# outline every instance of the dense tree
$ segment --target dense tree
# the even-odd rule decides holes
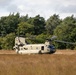
[[[59,19],[59,15],[54,14],[54,15],[49,18],[46,22],[46,27],[47,33],[53,35],[54,30],[59,24],[60,26],[61,20]]]
[[[40,15],[38,15],[34,18],[33,22],[34,28],[34,34],[37,35],[43,33],[45,29],[45,21],[43,17],[40,17]]]
[[[76,40],[75,35],[76,37],[76,32],[75,34],[76,30],[76,19],[72,16],[70,17],[66,17],[59,26],[57,26],[54,32],[55,35],[57,35],[59,40],[62,40],[71,42],[75,42]],[[58,47],[61,48],[73,48],[73,45],[60,44]]]
[[[27,33],[32,34],[33,30],[33,25],[30,24],[26,22],[22,22],[18,24],[17,34],[22,35],[24,35],[24,37]]]
[[[59,15],[54,14],[53,16],[49,16],[51,17],[49,18],[45,21],[45,19],[39,15],[37,15],[34,17],[28,17],[28,15],[22,16],[21,17],[19,13],[14,14],[13,12],[13,14],[9,14],[9,16],[1,17],[0,20],[0,49],[12,49],[14,45],[14,39],[17,33],[17,35],[20,35],[18,34],[23,35],[28,38],[32,38],[32,40],[30,39],[31,40],[27,40],[31,43],[44,43],[46,39],[46,38],[50,38],[53,35],[57,35],[58,38],[56,39],[61,40],[72,42],[76,42],[76,19],[73,15],[69,17],[67,17],[64,19],[63,20],[59,19]],[[72,48],[72,49],[76,48],[74,45],[65,44],[61,43],[55,43],[56,47],[59,48]]]
[[[35,42],[38,43],[45,43],[45,40],[50,36],[47,34],[42,34],[44,33],[41,34],[37,36],[36,35],[36,39]],[[47,38],[47,36],[48,36],[48,37]]]
[[[27,22],[32,25],[33,25],[34,29],[34,33],[32,34],[37,35],[38,35],[44,32],[45,30],[45,20],[42,16],[41,18],[40,15],[38,15],[32,18],[30,17]]]
[[[5,21],[7,17],[1,17],[0,22],[0,36],[2,36],[6,34],[5,24],[4,21]]]
[[[28,13],[26,16],[22,16],[19,18],[19,22],[24,22],[28,21],[29,17],[28,18]]]
[[[0,39],[0,49],[2,49],[1,45],[2,45],[3,38],[1,36]]]
[[[19,22],[18,18],[19,20],[19,14],[17,13],[16,15],[12,14],[8,15],[10,16],[5,17],[1,17],[0,24],[1,30],[0,28],[1,33],[0,34],[8,34],[12,32],[16,32],[17,26]]]
[[[5,50],[11,49],[9,50],[13,49],[14,44],[15,34],[13,33],[11,33],[9,34],[4,37],[2,37],[1,44],[1,48],[3,49],[7,49]]]

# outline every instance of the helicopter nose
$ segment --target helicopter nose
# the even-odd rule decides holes
[[[49,46],[50,53],[54,53],[56,50],[54,46],[52,45]]]

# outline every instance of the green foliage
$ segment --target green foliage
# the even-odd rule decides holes
[[[2,45],[3,38],[1,36],[0,39],[0,49],[2,49],[1,45]]]
[[[33,25],[30,24],[26,22],[22,22],[18,24],[17,34],[22,35],[26,35],[27,33],[32,34],[33,30]]]
[[[22,16],[19,18],[19,22],[24,22],[28,21],[29,17],[28,18],[28,13],[26,16]]]
[[[37,15],[34,19],[33,23],[34,27],[34,34],[37,35],[43,33],[45,29],[45,21],[43,17],[40,17],[40,15]]]
[[[42,32],[42,34],[35,36],[36,35],[27,34],[27,36],[25,36],[29,39],[25,39],[30,43],[38,43],[36,44],[41,43],[45,43],[46,40],[49,36],[49,38],[51,37],[47,34],[43,34]],[[47,36],[48,36],[48,37],[47,38]]]
[[[54,34],[57,35],[59,40],[67,41],[71,42],[75,42],[76,40],[75,36],[76,38],[76,32],[75,34],[76,30],[76,19],[72,16],[70,17],[66,17],[59,26],[58,25],[54,31]],[[58,48],[74,48],[74,46],[73,45],[65,44],[62,43],[58,45]]]
[[[28,43],[44,43],[46,39],[47,38],[51,38],[53,34],[54,35],[57,35],[58,38],[56,39],[70,42],[76,42],[76,18],[74,17],[73,16],[73,15],[69,17],[67,17],[64,19],[63,20],[59,19],[59,15],[53,14],[55,15],[51,16],[45,21],[45,19],[39,15],[37,15],[34,17],[28,17],[28,15],[22,16],[21,17],[19,13],[14,14],[13,12],[13,14],[9,14],[9,16],[1,17],[0,20],[0,49],[11,49],[13,48],[15,35],[22,35],[29,38],[33,37],[31,38],[33,39],[30,39],[26,40],[30,42]],[[76,47],[73,45],[66,44],[60,43],[55,43],[57,49],[58,48],[66,48],[75,49]]]
[[[38,43],[45,43],[46,37],[47,39],[48,34],[41,34],[37,36],[35,42]]]
[[[16,32],[17,26],[17,25],[19,22],[18,18],[19,20],[19,14],[17,13],[16,15],[12,14],[8,15],[10,16],[5,17],[1,17],[0,22],[0,28],[1,26],[0,32],[1,30],[0,34],[5,34],[6,35],[13,32]]]
[[[59,15],[54,14],[54,15],[49,18],[46,22],[46,27],[47,33],[51,34],[52,36],[54,31],[54,30],[59,24],[60,26],[61,20],[59,19]]]
[[[5,50],[10,49],[11,50],[13,48],[14,44],[15,34],[13,33],[11,33],[7,35],[4,37],[0,39],[2,39],[1,42],[1,48],[3,49],[7,49]]]
[[[76,42],[76,27],[74,28],[73,29],[70,35],[71,38],[70,39],[75,42]]]

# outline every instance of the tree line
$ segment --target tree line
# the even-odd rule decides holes
[[[60,19],[59,15],[55,14],[51,16],[46,20],[44,19],[46,18],[39,16],[41,15],[37,15],[34,17],[29,17],[28,14],[24,16],[20,16],[20,14],[18,13],[14,14],[13,12],[13,14],[9,14],[9,16],[2,16],[0,19],[0,49],[9,49],[11,50],[13,48],[15,40],[14,42],[14,40],[16,36],[25,36],[23,37],[27,38],[25,37],[30,38],[26,40],[30,43],[44,43],[47,38],[51,38],[53,35],[57,36],[57,39],[60,40],[71,42],[74,42],[75,44],[76,40],[76,17],[72,16],[74,15],[70,16],[69,16],[63,19]],[[74,45],[67,44],[54,42],[52,43],[54,44],[56,48],[61,49],[76,49],[76,46]]]

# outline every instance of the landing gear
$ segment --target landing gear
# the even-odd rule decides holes
[[[51,54],[56,52],[56,50],[55,50],[54,50],[49,53]]]
[[[41,50],[40,49],[39,54],[42,54]]]

